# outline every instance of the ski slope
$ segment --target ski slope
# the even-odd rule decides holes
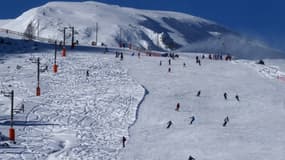
[[[28,54],[2,55],[0,60],[1,90],[15,90],[15,103],[16,109],[20,109],[21,104],[25,104],[25,111],[15,114],[16,144],[9,143],[10,148],[0,147],[0,159],[59,160],[67,159],[124,160],[180,160],[187,159],[191,155],[198,160],[228,159],[235,160],[269,159],[284,160],[285,138],[284,132],[285,100],[283,94],[285,90],[285,81],[277,80],[276,74],[284,74],[282,65],[285,60],[266,60],[266,66],[255,65],[253,61],[245,60],[227,61],[202,60],[202,65],[198,66],[195,62],[195,55],[181,53],[179,58],[172,60],[172,65],[168,66],[168,58],[143,56],[130,56],[134,52],[125,50],[124,60],[116,59],[114,53],[103,54],[100,50],[93,49],[93,53],[80,50],[69,52],[65,58],[58,56],[59,73],[52,73],[53,51]],[[1,144],[6,143],[9,125],[10,102],[8,98],[0,95],[0,131],[2,135]],[[36,57],[40,57],[42,69],[48,65],[48,71],[41,73],[41,84],[42,96],[35,97],[36,83],[36,65],[34,61]],[[122,148],[121,136],[127,136],[126,148]],[[226,127],[222,127],[225,116],[229,116],[230,121]],[[273,64],[281,67],[265,72],[259,72],[267,68],[272,68]],[[170,120],[174,123],[170,128],[166,130],[166,123]],[[180,103],[181,107],[179,111],[175,111],[176,103]],[[224,91],[228,93],[228,100],[224,100],[223,95]],[[191,126],[190,117],[194,115],[196,119]],[[201,97],[195,97],[197,90],[201,90]],[[233,97],[237,94],[240,98],[240,103]],[[89,70],[90,76],[86,77],[86,70]],[[172,73],[167,73],[170,66]],[[187,67],[182,67],[185,61]],[[162,60],[162,66],[158,65]]]
[[[21,112],[15,115],[16,145],[11,144],[11,148],[0,148],[0,159],[95,159],[114,159],[118,154],[121,148],[120,138],[128,135],[128,127],[133,123],[136,118],[136,110],[138,104],[144,96],[144,89],[128,75],[127,71],[120,64],[120,62],[110,58],[91,54],[74,53],[69,54],[69,57],[60,59],[58,63],[59,67],[59,73],[55,74],[50,70],[41,74],[41,84],[42,96],[38,97],[35,96],[36,82],[36,64],[32,62],[34,57],[41,57],[42,68],[46,65],[51,67],[53,54],[44,53],[29,55],[19,55],[19,57],[8,57],[1,65],[1,90],[9,91],[14,88],[15,92],[16,110],[20,107],[21,103],[25,105],[25,113]],[[10,121],[9,116],[10,101],[5,97],[1,96],[1,110],[0,131],[7,136]],[[86,70],[90,70],[90,77],[86,77]],[[17,70],[16,65],[23,67]]]
[[[131,136],[126,148],[120,155],[120,160],[142,160],[146,159],[157,160],[178,160],[187,159],[191,155],[198,160],[228,159],[235,160],[246,160],[259,159],[266,160],[270,159],[279,160],[283,160],[285,156],[285,138],[284,131],[285,101],[284,96],[285,82],[272,77],[273,72],[258,72],[269,66],[253,65],[254,62],[241,60],[232,62],[206,60],[202,60],[202,66],[195,65],[195,58],[186,56],[173,61],[171,66],[172,72],[168,73],[168,59],[146,57],[139,59],[133,57],[124,63],[136,80],[145,86],[149,93],[146,97],[140,108],[140,115],[135,126],[130,129]],[[226,116],[229,116],[230,121],[227,127],[222,127],[223,121]],[[191,115],[196,117],[193,125],[189,125]],[[223,96],[223,92],[227,92],[229,96],[229,100],[224,100]],[[168,129],[166,129],[167,123],[170,119],[174,124]],[[180,103],[181,108],[179,112],[175,111],[176,103]],[[234,97],[237,93],[242,101],[238,102]],[[201,97],[194,96],[201,89]],[[159,66],[159,60],[163,61],[162,66]],[[279,60],[280,64],[284,63],[284,60]],[[185,61],[187,66],[183,67]]]

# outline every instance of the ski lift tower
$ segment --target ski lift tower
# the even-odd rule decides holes
[[[14,110],[13,106],[14,108],[14,90],[13,90],[10,92],[1,91],[1,95],[2,94],[6,97],[11,98],[11,118],[10,123],[9,136],[9,140],[13,141],[14,143],[15,141],[15,131],[13,127],[14,123],[14,119],[13,114]]]
[[[70,27],[72,32],[72,36],[71,45],[71,49],[74,49],[75,45],[74,40],[74,27]]]
[[[65,48],[66,42],[66,31],[67,27],[64,27],[63,32],[63,44],[62,53],[62,57],[65,57],[66,55],[66,46]]]

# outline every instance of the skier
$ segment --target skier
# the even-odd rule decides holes
[[[201,62],[199,58],[198,61],[199,66],[201,66]]]
[[[162,66],[162,61],[160,61],[160,66]]]
[[[224,120],[223,127],[225,127],[229,121],[229,117],[227,116]]]
[[[237,94],[235,97],[237,101],[240,101],[239,96]]]
[[[168,72],[171,72],[171,68],[169,66]]]
[[[88,79],[89,75],[89,70],[87,70],[86,72],[86,76]]]
[[[195,120],[195,116],[190,117],[191,119],[190,124],[192,125]]]
[[[171,59],[168,60],[169,64],[170,66],[171,64]]]
[[[140,52],[138,52],[138,56],[140,59]]]
[[[201,91],[202,90],[199,90],[196,96],[199,97],[200,97]]]
[[[203,59],[205,59],[205,55],[203,53],[202,58]]]
[[[168,121],[166,129],[167,128],[168,130],[173,123],[172,121]]]
[[[22,103],[20,111],[21,110],[24,114],[24,103]]]
[[[227,93],[225,91],[224,95],[224,99],[227,100]]]
[[[179,111],[180,107],[180,103],[177,103],[176,108],[176,109],[174,110]]]
[[[125,143],[127,139],[125,139],[127,138],[123,136],[122,140],[123,146],[124,149],[125,147]]]
[[[210,53],[209,55],[209,59],[212,59],[212,55]]]
[[[194,158],[190,155],[188,159],[189,160],[195,160],[195,158]]]
[[[196,63],[198,63],[199,58],[200,57],[196,56]]]
[[[106,47],[105,46],[104,53],[105,55],[108,51],[108,48]]]
[[[184,61],[183,66],[186,67],[186,63]]]
[[[123,53],[121,51],[120,58],[121,62],[123,59]]]

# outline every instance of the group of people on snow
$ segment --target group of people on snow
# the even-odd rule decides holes
[[[122,61],[124,57],[123,52],[115,52],[115,56],[116,58],[120,58],[121,62]]]
[[[222,126],[224,127],[228,124],[229,120],[229,118],[227,115],[224,119],[224,122]],[[165,128],[169,129],[173,124],[173,123],[171,120],[167,122],[167,127]],[[195,120],[195,116],[194,115],[190,117],[190,124],[192,125]],[[175,111],[177,111],[177,113],[180,109],[180,103],[177,103],[176,108],[175,106]],[[228,94],[225,92],[223,95],[225,100],[229,99],[228,98]],[[199,90],[196,95],[198,97],[202,96],[201,95],[201,90]],[[238,95],[236,93],[235,98],[239,103],[240,100]]]

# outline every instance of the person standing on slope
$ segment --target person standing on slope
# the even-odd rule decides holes
[[[120,58],[121,62],[123,59],[123,53],[121,51]]]
[[[89,70],[87,70],[86,72],[86,76],[88,79],[89,75]]]
[[[125,136],[124,135],[122,139],[123,147],[124,149],[125,147],[126,140],[127,140]]]
[[[200,57],[196,56],[196,63],[198,63],[199,58]]]
[[[176,109],[174,110],[179,111],[180,107],[180,103],[177,103],[176,108]]]
[[[225,91],[224,95],[224,99],[227,100],[227,93]]]
[[[169,64],[170,66],[171,64],[171,59],[168,60]]]

